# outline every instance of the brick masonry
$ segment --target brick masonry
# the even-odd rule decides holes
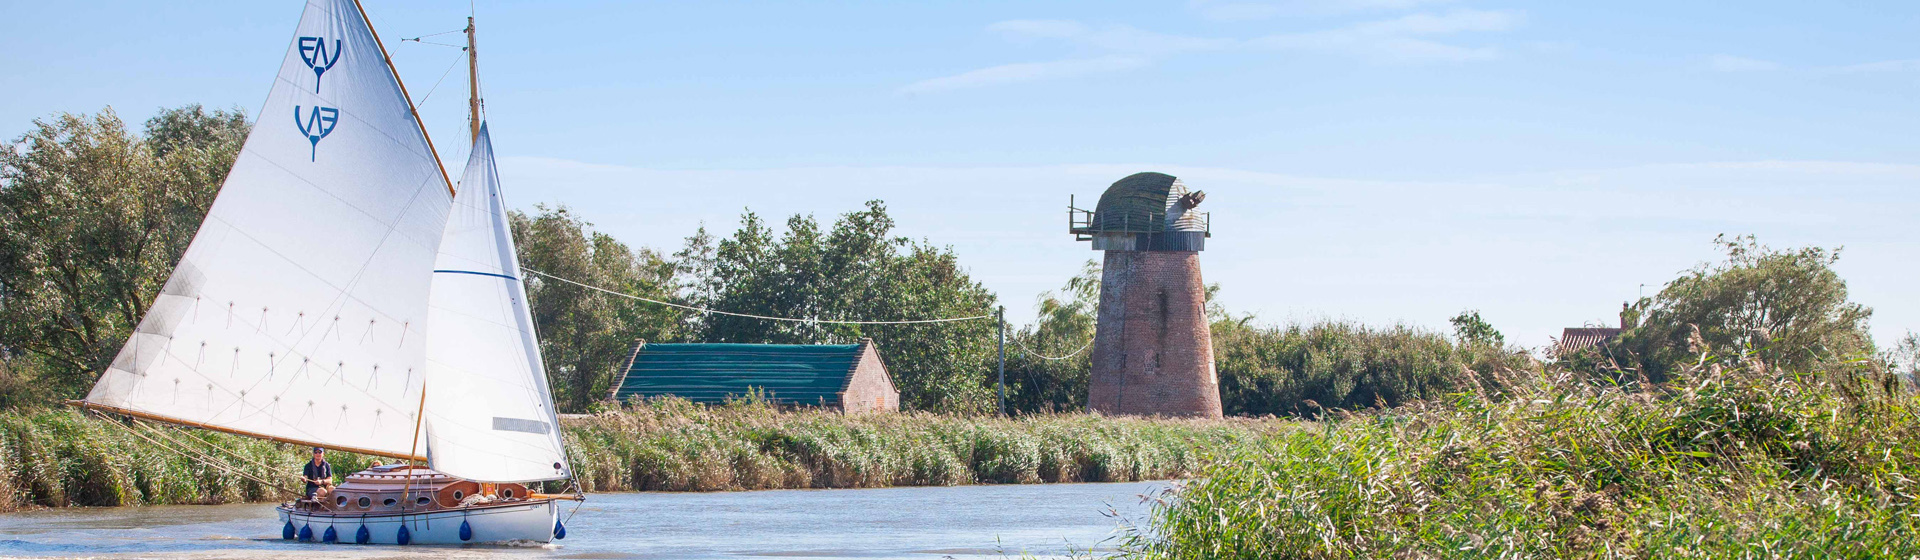
[[[1205,292],[1197,251],[1106,251],[1105,256],[1096,334],[1093,346],[1089,406],[1102,414],[1220,418],[1222,413],[1209,327],[1205,314]]]
[[[861,344],[861,355],[854,365],[847,384],[840,394],[843,413],[896,412],[900,408],[899,393],[891,381],[890,376],[874,344],[871,339],[862,339]]]

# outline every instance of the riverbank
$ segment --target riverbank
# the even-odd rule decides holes
[[[665,399],[562,422],[581,486],[589,492],[656,491],[702,491],[1075,482],[1125,482],[1183,477],[1203,467],[1209,459],[1290,429],[1297,423],[1281,420],[1158,420],[1070,414],[1001,418],[918,413],[855,415],[806,410],[781,410],[751,401],[712,407]],[[285,495],[261,481],[295,489],[304,451],[293,446],[204,431],[162,428],[157,433],[135,430],[69,409],[0,412],[0,511],[39,507],[238,503],[283,500]],[[365,468],[374,458],[333,452],[328,456],[341,474]],[[246,474],[237,475],[167,448],[213,457]]]
[[[1720,371],[1718,365],[1641,393],[1562,379],[1521,386],[1511,398],[1491,401],[1470,396],[1284,433],[1210,465],[1153,514],[1149,530],[1131,543],[1134,558],[1159,559],[1303,558],[1912,558],[1920,552],[1920,400],[1902,383],[1845,373],[1782,375],[1758,371]]]

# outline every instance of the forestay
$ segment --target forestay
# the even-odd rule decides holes
[[[430,467],[464,479],[492,482],[524,482],[566,478],[568,474],[559,428],[528,306],[487,129],[482,125],[461,180],[434,271],[428,342],[426,424]]]
[[[85,401],[92,406],[281,440],[402,457],[416,456],[414,435],[426,360],[429,285],[451,197],[446,177],[376,39],[353,0],[315,0],[307,5],[268,98],[202,226],[146,316]]]

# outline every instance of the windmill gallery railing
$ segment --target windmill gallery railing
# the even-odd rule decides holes
[[[1078,208],[1071,194],[1068,210],[1069,230],[1080,241],[1090,240],[1096,235],[1105,233],[1158,234],[1173,232],[1200,232],[1211,238],[1210,212],[1182,211],[1170,225],[1166,211],[1128,212],[1119,212],[1109,216],[1100,216],[1093,210]]]
[[[1210,213],[1186,209],[1170,217],[1167,211],[1138,210],[1102,213],[1077,207],[1071,195],[1067,212],[1069,231],[1079,241],[1096,240],[1096,248],[1103,248],[1098,238],[1118,238],[1137,239],[1139,248],[1160,247],[1169,237],[1180,238],[1194,237],[1211,238]]]

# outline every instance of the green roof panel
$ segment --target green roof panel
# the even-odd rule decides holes
[[[643,344],[613,396],[622,402],[634,396],[648,397],[677,396],[696,402],[715,403],[744,396],[754,388],[769,394],[775,402],[809,405],[821,404],[836,405],[861,354],[861,345],[662,344]]]

